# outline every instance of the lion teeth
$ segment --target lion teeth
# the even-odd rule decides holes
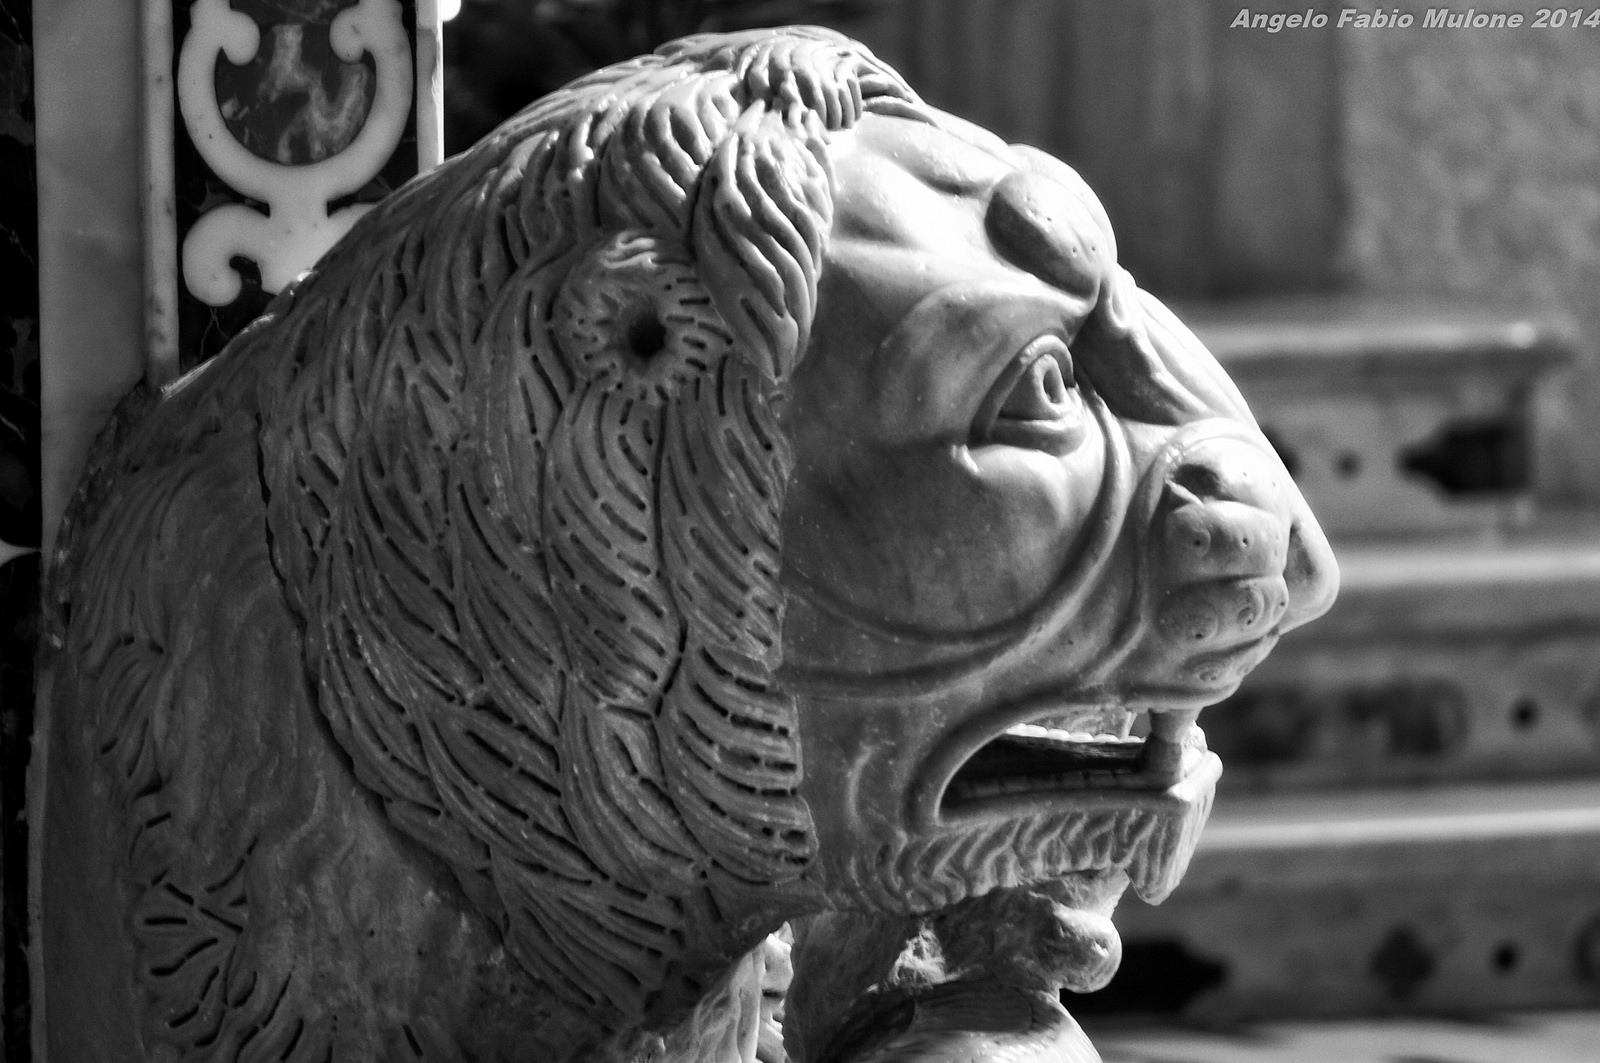
[[[1072,731],[1035,724],[1019,724],[1008,728],[1005,733],[1009,737],[1026,741],[1030,740],[1055,744],[1139,745],[1142,740],[1128,737],[1126,733],[1119,734],[1098,732]]]
[[[1148,786],[1159,787],[1170,785],[1181,778],[1197,753],[1204,751],[1203,735],[1195,724],[1201,710],[1197,709],[1175,709],[1171,710],[1151,710],[1150,715],[1150,733],[1139,774]]]
[[[1200,709],[1181,709],[1159,710],[1154,709],[1149,712],[1151,737],[1180,743],[1184,735],[1194,724],[1200,714]]]

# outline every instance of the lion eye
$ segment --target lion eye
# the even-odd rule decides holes
[[[999,409],[997,416],[1034,420],[1056,417],[1060,404],[1067,400],[1069,391],[1076,385],[1070,353],[1063,342],[1051,335],[1029,345],[1019,357],[1021,372]]]
[[[1022,348],[1008,364],[981,403],[972,428],[973,444],[999,443],[1063,453],[1081,441],[1081,402],[1076,393],[1076,381],[1071,353],[1062,337],[1052,333],[1037,338]]]

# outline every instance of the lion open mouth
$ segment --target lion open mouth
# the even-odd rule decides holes
[[[1091,714],[1014,724],[978,747],[958,768],[945,787],[940,804],[941,815],[957,817],[997,802],[1045,798],[1065,792],[1092,790],[1164,791],[1195,768],[1206,751],[1203,732],[1194,724],[1199,710],[1159,710],[1143,713],[1110,707]]]

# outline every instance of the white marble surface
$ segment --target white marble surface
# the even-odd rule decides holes
[[[45,544],[48,548],[92,440],[115,403],[143,373],[142,254],[140,239],[139,83],[137,5],[85,0],[38,0],[34,13],[40,241],[42,482]]]

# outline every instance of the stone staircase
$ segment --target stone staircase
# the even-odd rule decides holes
[[[1554,374],[1573,354],[1572,331],[1563,322],[1486,309],[1323,299],[1187,310],[1183,315],[1233,374],[1333,540],[1344,574],[1342,595],[1329,616],[1289,636],[1230,701],[1208,710],[1201,723],[1226,766],[1214,814],[1183,886],[1159,909],[1128,900],[1118,915],[1126,949],[1123,971],[1105,992],[1071,1002],[1077,1011],[1164,1010],[1203,1020],[1589,1006],[1600,1002],[1600,515],[1554,514],[1536,504],[1530,472],[1535,388],[1560,384]]]

